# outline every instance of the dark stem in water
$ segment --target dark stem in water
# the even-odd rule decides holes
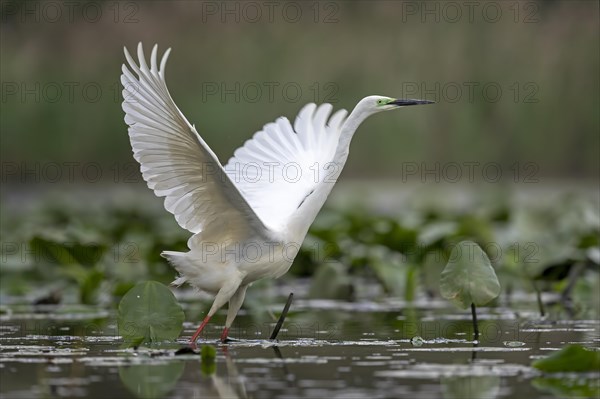
[[[479,336],[479,332],[477,318],[476,310],[476,306],[473,302],[471,305],[472,318],[474,333],[474,340],[477,340]]]
[[[532,279],[531,281],[534,289],[536,293],[536,297],[538,306],[540,312],[540,316],[543,317],[545,316],[545,311],[543,302],[541,297],[541,293],[537,285],[536,281]]]
[[[270,338],[272,340],[276,339],[277,336],[284,322],[290,307],[293,297],[293,293],[291,293],[288,297],[287,301],[281,314],[271,335]]]

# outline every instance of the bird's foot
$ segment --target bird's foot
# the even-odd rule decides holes
[[[238,342],[241,340],[228,337],[228,334],[229,328],[225,327],[221,336],[221,343],[225,343],[223,344],[234,342]]]
[[[237,342],[241,342],[242,340],[234,338],[229,337],[225,337],[227,338],[221,340],[221,343],[225,344]]]
[[[185,346],[178,349],[175,353],[176,357],[178,355],[192,354],[196,354],[197,353],[196,349],[197,349],[195,345],[188,345],[190,346]]]
[[[227,327],[225,327],[221,335],[221,337],[220,339],[222,343],[226,343],[230,342],[230,339],[228,337],[228,332],[229,328]]]

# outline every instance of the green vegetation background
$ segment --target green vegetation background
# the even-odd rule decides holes
[[[343,181],[313,225],[290,274],[313,277],[309,295],[345,299],[361,295],[354,274],[376,279],[387,293],[411,300],[423,294],[436,296],[439,276],[452,244],[467,239],[479,243],[489,255],[505,290],[534,291],[532,281],[543,280],[538,290],[580,294],[582,303],[597,303],[598,237],[599,216],[597,187],[599,175],[599,46],[598,1],[480,2],[470,17],[463,3],[380,1],[270,3],[276,5],[271,23],[262,2],[262,19],[254,24],[242,10],[239,23],[230,15],[206,15],[206,4],[244,10],[245,2],[152,1],[148,2],[75,2],[73,20],[64,7],[60,21],[53,23],[35,14],[61,2],[2,2],[0,33],[2,108],[0,115],[2,172],[2,251],[0,295],[28,296],[32,301],[52,301],[64,289],[66,300],[86,303],[109,302],[142,280],[173,281],[175,273],[158,254],[163,250],[185,250],[188,235],[144,185],[130,185],[129,180],[140,181],[128,140],[118,83],[125,45],[132,50],[142,40],[148,52],[153,43],[174,48],[166,73],[172,97],[223,162],[253,133],[282,114],[293,119],[303,103],[328,101],[350,110],[359,99],[369,94],[436,99],[437,105],[410,108],[367,120],[356,135]],[[427,191],[428,185],[403,184],[408,177],[402,170],[406,162],[422,164],[431,171],[437,163],[500,163],[505,178],[514,177],[514,163],[520,172],[534,172],[533,176],[519,176],[518,182],[538,184],[515,185],[508,181],[463,189],[459,184],[437,184],[435,173],[426,178],[438,191]],[[58,164],[64,174],[75,163],[75,179],[81,179],[81,167],[94,162],[102,166],[103,184],[71,184],[69,175],[52,185],[40,170],[47,164]],[[240,93],[239,102],[230,93],[206,94],[206,85],[232,87],[262,87],[263,93],[255,102],[252,91]],[[301,5],[302,17],[294,24],[280,14],[287,3]],[[81,17],[84,6],[99,7],[104,15],[95,23]],[[302,88],[302,95],[294,102],[281,93],[285,84]],[[502,94],[493,102],[481,92],[484,86],[500,87]],[[481,14],[486,6],[501,10],[502,16],[494,23]],[[462,17],[454,23],[448,4],[463,5]],[[409,14],[407,6],[430,7],[435,14]],[[352,179],[382,180],[370,185],[353,184]],[[102,91],[97,101],[86,101],[85,95],[95,96],[94,87]],[[265,90],[267,85],[276,85],[272,102]],[[589,308],[582,305],[573,310],[585,315]],[[406,93],[407,87],[419,87],[418,93]],[[500,248],[501,257],[488,252]],[[458,99],[453,87],[463,90]],[[19,174],[19,167],[34,173]],[[474,86],[472,99],[467,87]],[[64,90],[57,98],[55,88]]]

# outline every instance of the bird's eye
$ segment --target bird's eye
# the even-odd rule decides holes
[[[383,105],[384,103],[384,101],[380,99],[381,100],[377,100],[377,104],[379,105]]]

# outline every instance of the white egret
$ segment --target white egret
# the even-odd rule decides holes
[[[165,197],[164,206],[175,218],[179,225],[193,233],[188,242],[189,252],[165,251],[161,253],[180,275],[173,283],[178,286],[186,282],[197,289],[216,295],[212,306],[191,340],[193,344],[216,311],[229,301],[225,327],[221,339],[226,341],[228,332],[244,300],[247,287],[253,282],[266,277],[280,277],[288,271],[310,226],[330,193],[347,159],[351,140],[359,125],[369,116],[379,112],[411,105],[432,103],[426,100],[398,99],[381,96],[369,96],[361,100],[349,115],[341,109],[331,116],[332,105],[309,103],[301,109],[293,125],[284,116],[267,124],[240,148],[224,167],[214,153],[174,103],[165,83],[165,66],[170,50],[165,51],[159,65],[157,61],[157,45],[153,47],[148,67],[141,43],[137,47],[137,64],[125,47],[124,53],[129,67],[123,65],[121,78],[124,100],[122,104],[135,159],[140,163],[143,178],[158,197]]]

